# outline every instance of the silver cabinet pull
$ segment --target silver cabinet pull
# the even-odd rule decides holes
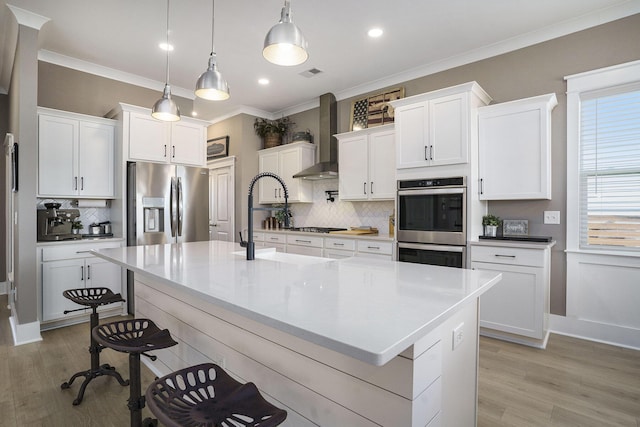
[[[84,177],[81,177],[80,182],[81,182],[81,186],[80,190],[84,190]]]
[[[301,240],[297,239],[294,241],[301,243],[306,243],[311,244],[311,241],[307,240]]]
[[[428,146],[430,147],[430,160],[433,160],[433,145]]]
[[[81,271],[81,281],[84,281],[84,266],[82,266],[80,267]]]
[[[167,157],[167,146],[168,145],[164,144],[164,153],[163,157]]]
[[[516,258],[516,256],[514,255],[508,255],[498,254],[493,255],[496,257],[511,258]]]
[[[366,182],[364,182],[363,185],[363,194],[367,195],[365,194],[367,194],[366,191]]]
[[[481,178],[480,181],[480,193],[482,196],[483,192],[483,178]]]
[[[370,182],[370,194],[373,194],[374,193],[373,188],[373,182]]]
[[[429,146],[425,146],[424,149],[424,160],[429,160],[429,157],[427,153]]]
[[[366,248],[370,249],[374,249],[379,250],[380,248],[381,247],[369,246]]]
[[[344,246],[344,244],[342,243],[333,243],[334,246]]]
[[[74,190],[78,190],[78,177],[74,177]]]
[[[175,145],[173,145],[172,148],[172,158],[175,158],[175,152],[176,148],[175,150]]]
[[[88,250],[83,250],[85,251],[76,251],[76,254],[87,253],[92,253]]]
[[[87,280],[90,280],[90,266],[87,266]]]

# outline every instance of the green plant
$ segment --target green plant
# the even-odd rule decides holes
[[[263,137],[268,134],[278,134],[282,136],[285,135],[294,123],[290,119],[289,117],[283,117],[275,120],[271,120],[262,118],[256,118],[254,122],[254,128],[255,132],[258,136]]]
[[[483,226],[499,226],[501,221],[500,217],[490,214],[483,216],[482,223]]]
[[[290,204],[288,210],[285,214],[284,205],[285,204],[274,204],[272,207],[279,210],[274,212],[274,216],[279,223],[284,224],[285,220],[288,214],[291,222],[292,218],[290,206]]]
[[[83,228],[81,221],[73,221],[72,224],[72,229],[78,229],[78,230]]]

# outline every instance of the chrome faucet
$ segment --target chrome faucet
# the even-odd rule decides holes
[[[258,210],[267,210],[272,211],[281,209],[265,208],[253,208],[253,191],[255,183],[260,179],[264,177],[271,177],[277,180],[281,185],[284,191],[284,195],[285,201],[282,209],[285,213],[285,228],[289,228],[288,201],[288,191],[286,185],[282,179],[282,178],[275,174],[270,172],[262,172],[255,176],[250,183],[248,197],[248,220],[247,241],[243,241],[242,234],[240,231],[240,243],[241,247],[246,247],[246,260],[255,260],[255,244],[253,240],[253,211]]]

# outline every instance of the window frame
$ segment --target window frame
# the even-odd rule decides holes
[[[626,63],[564,77],[567,82],[567,167],[566,210],[567,214],[566,223],[567,252],[577,252],[640,257],[640,250],[608,247],[597,248],[593,246],[586,248],[580,246],[580,118],[582,98],[592,97],[593,92],[613,90],[619,87],[640,84],[640,60]]]

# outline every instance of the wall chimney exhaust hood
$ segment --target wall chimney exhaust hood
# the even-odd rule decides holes
[[[293,178],[300,178],[310,180],[333,179],[338,178],[338,141],[334,136],[337,132],[337,103],[335,97],[331,92],[320,96],[320,115],[319,138],[319,162],[312,166],[294,175]]]

